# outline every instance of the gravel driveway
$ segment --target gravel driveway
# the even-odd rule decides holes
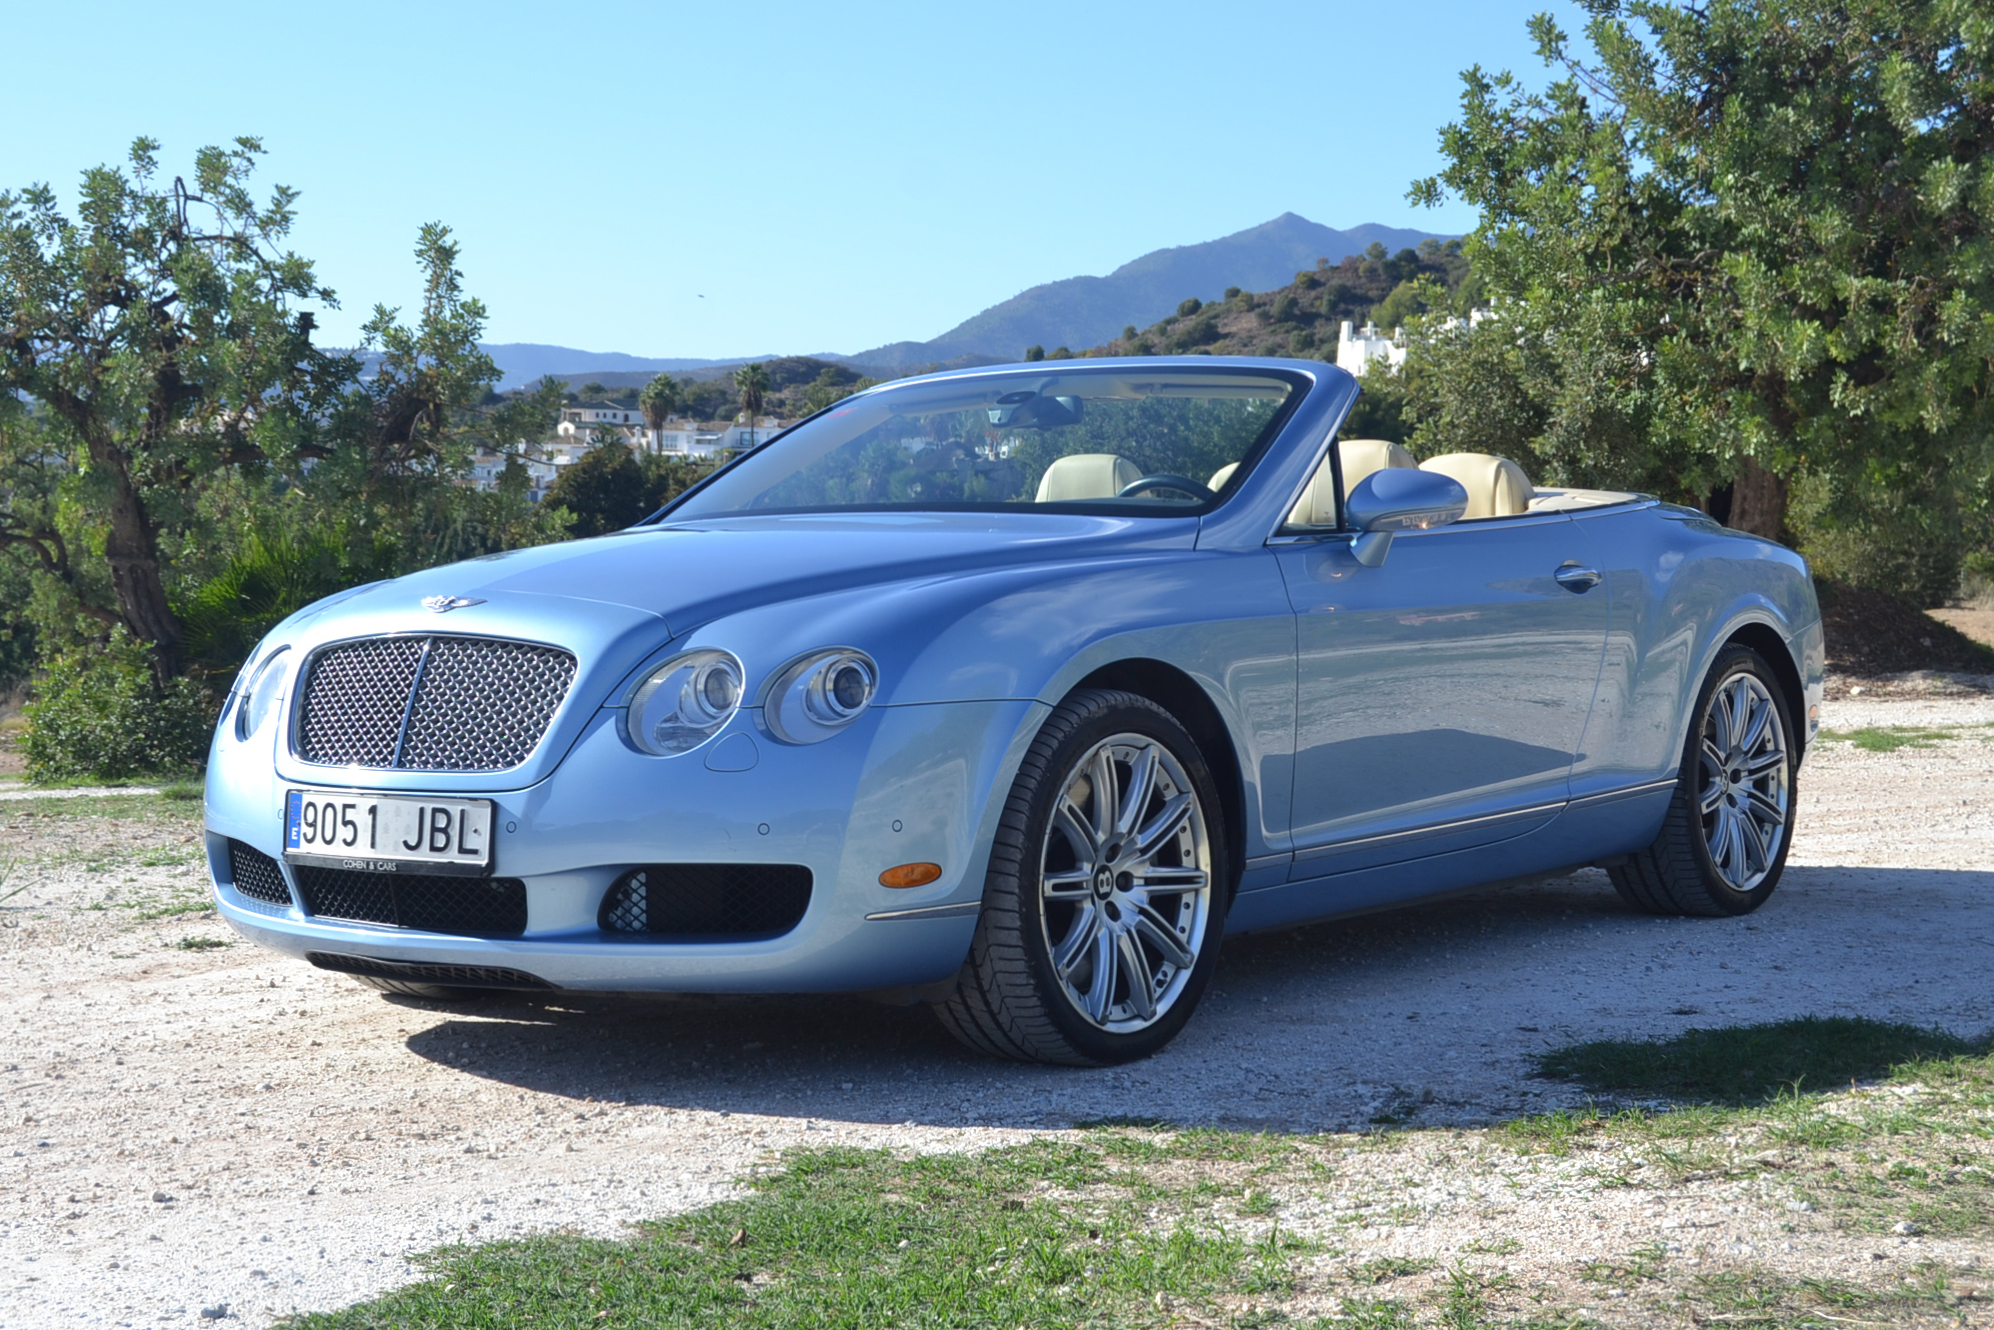
[[[1738,921],[1656,920],[1628,913],[1598,870],[1397,912],[1230,942],[1212,993],[1184,1036],[1155,1060],[1114,1071],[1070,1071],[992,1064],[959,1050],[925,1012],[833,999],[496,999],[461,1010],[387,998],[243,944],[186,950],[231,936],[212,916],[171,912],[202,886],[188,819],[134,817],[102,858],[54,804],[0,803],[0,858],[19,857],[0,927],[0,1093],[0,1326],[192,1325],[226,1304],[227,1324],[262,1324],[287,1310],[338,1306],[413,1276],[406,1256],[432,1246],[568,1225],[593,1231],[725,1196],[733,1178],[778,1150],[838,1143],[929,1150],[981,1148],[1103,1117],[1137,1117],[1288,1132],[1348,1128],[1413,1105],[1413,1125],[1475,1124],[1578,1100],[1570,1088],[1529,1077],[1529,1053],[1581,1038],[1668,1035],[1687,1027],[1828,1014],[1864,1015],[1978,1032],[1994,1024],[1994,699],[1854,699],[1829,704],[1829,726],[1983,726],[1893,753],[1824,744],[1802,773],[1800,833],[1783,887],[1760,914]]]

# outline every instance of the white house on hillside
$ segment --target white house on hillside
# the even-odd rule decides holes
[[[1372,361],[1382,359],[1395,370],[1404,364],[1407,352],[1402,329],[1396,329],[1389,337],[1367,321],[1363,328],[1353,331],[1353,322],[1346,320],[1341,322],[1335,364],[1355,376],[1361,377]]]

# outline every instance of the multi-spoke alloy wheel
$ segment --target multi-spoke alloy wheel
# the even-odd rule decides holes
[[[1114,1063],[1148,1055],[1167,1043],[1189,1018],[1215,963],[1232,872],[1218,793],[1196,744],[1176,719],[1149,700],[1129,693],[1091,690],[1073,694],[1048,718],[1024,760],[1005,807],[986,880],[983,910],[968,958],[949,997],[936,1011],[963,1042],[1003,1057],[1080,1064]]]
[[[1739,892],[1751,892],[1771,873],[1783,844],[1789,818],[1789,763],[1785,732],[1778,705],[1765,684],[1748,672],[1729,677],[1714,694],[1703,724],[1698,805],[1705,843],[1713,866],[1726,885]]]
[[[1043,843],[1040,919],[1055,971],[1066,997],[1092,1025],[1118,1034],[1141,1030],[1165,1015],[1184,990],[1204,938],[1211,892],[1207,830],[1201,804],[1181,763],[1159,741],[1142,734],[1121,733],[1098,742],[1073,765],[1060,790]]]
[[[1782,872],[1792,834],[1798,753],[1785,694],[1777,676],[1757,652],[1735,645],[1719,655],[1698,698],[1676,787],[1660,833],[1654,842],[1608,870],[1622,896],[1637,907],[1654,913],[1732,915],[1753,911],[1771,894]]]

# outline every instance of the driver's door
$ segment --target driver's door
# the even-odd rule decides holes
[[[1567,798],[1568,779],[1594,696],[1606,639],[1608,599],[1602,588],[1575,590],[1556,579],[1561,566],[1594,566],[1584,526],[1557,513],[1477,520],[1396,536],[1381,567],[1365,567],[1352,558],[1347,536],[1282,542],[1276,552],[1296,618],[1298,657],[1297,733],[1292,804],[1295,856],[1292,881],[1505,840],[1547,822]]]

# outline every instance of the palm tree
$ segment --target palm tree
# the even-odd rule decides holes
[[[765,368],[759,363],[748,363],[735,370],[733,377],[749,427],[749,449],[755,446],[754,428],[756,419],[763,407],[766,393],[770,385],[770,378]]]
[[[679,385],[667,374],[658,374],[639,393],[638,403],[647,427],[651,430],[655,439],[670,415],[680,406],[681,396]]]

